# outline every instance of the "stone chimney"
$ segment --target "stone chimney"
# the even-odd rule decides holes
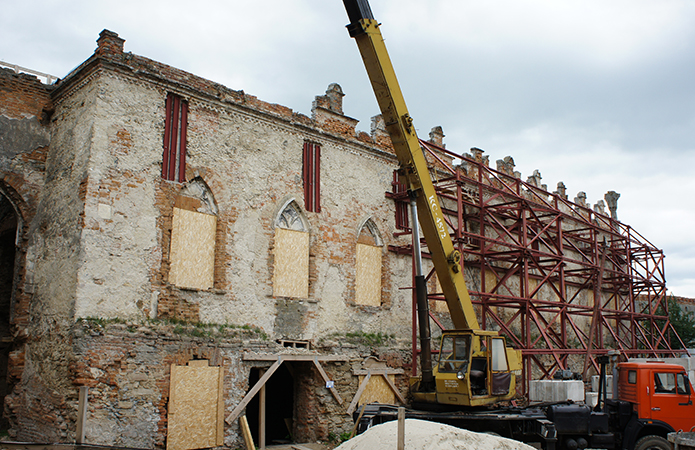
[[[609,191],[604,195],[604,199],[605,199],[610,212],[611,218],[618,221],[617,210],[617,204],[620,194],[614,191]]]
[[[313,107],[320,107],[340,115],[343,115],[343,108],[342,106],[344,94],[340,85],[336,83],[331,83],[323,96],[316,96]]]
[[[429,136],[429,142],[441,148],[445,148],[445,144],[443,142],[444,135],[443,130],[441,126],[436,126],[431,129]]]
[[[95,52],[96,55],[101,56],[117,56],[122,55],[124,47],[125,40],[119,37],[117,33],[104,29],[100,34],[97,41],[98,47]]]
[[[344,115],[342,105],[344,94],[340,85],[336,83],[331,83],[327,89],[325,95],[320,96],[316,96],[312,106],[312,119],[325,131],[349,137],[354,137],[356,133],[355,130],[358,120],[352,118]]]
[[[553,192],[553,193],[558,195],[559,196],[564,199],[568,199],[568,197],[566,193],[566,187],[563,181],[559,181],[557,184],[557,190]]]

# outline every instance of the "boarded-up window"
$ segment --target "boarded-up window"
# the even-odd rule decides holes
[[[196,177],[189,182],[184,184],[176,200],[173,211],[169,263],[169,282],[179,287],[193,289],[205,290],[213,287],[216,239],[217,219],[218,209],[212,193],[202,177]]]
[[[379,247],[358,243],[356,253],[357,266],[356,271],[355,303],[363,305],[376,306],[381,306],[381,247]]]
[[[200,361],[190,361],[187,366],[172,365],[171,370],[168,415],[167,450],[183,450],[216,447],[223,445],[224,427],[223,371],[222,367],[210,367],[207,360]]]
[[[366,387],[359,400],[358,405],[362,405],[372,403],[395,404],[396,400],[395,394],[383,377],[384,376],[376,375],[370,377]],[[386,375],[391,379],[392,383],[395,383],[395,375]],[[359,380],[360,386],[366,376],[360,375]]]
[[[356,249],[355,303],[360,305],[377,306],[381,306],[382,268],[382,253],[381,240],[376,226],[371,219],[368,219],[361,228],[358,238]]]
[[[276,221],[274,249],[273,296],[308,298],[309,294],[309,234],[306,225],[302,219],[301,212],[294,201],[288,203]]]
[[[275,233],[274,270],[274,276],[273,283],[275,296],[297,297],[308,298],[308,275],[309,269],[308,265],[309,257],[309,233],[277,228]]]
[[[395,224],[397,229],[402,230],[410,230],[409,222],[408,207],[409,204],[407,196],[404,198],[399,198],[406,192],[406,188],[405,184],[401,183],[399,177],[398,170],[394,170],[392,185],[392,190],[395,200]]]
[[[178,208],[174,208],[173,213],[171,244],[169,282],[179,287],[205,290],[213,287],[214,277],[215,242],[217,220],[216,216]]]
[[[449,311],[446,301],[442,300],[430,300],[430,311],[438,313],[445,313]],[[429,281],[428,286],[428,292],[431,293],[442,294],[442,289],[436,274],[433,274]]]

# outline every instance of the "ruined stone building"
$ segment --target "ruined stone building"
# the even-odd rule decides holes
[[[38,442],[73,442],[78,436],[78,392],[88,386],[88,404],[82,430],[88,443],[146,448],[240,447],[239,414],[243,408],[257,439],[259,399],[241,405],[246,393],[268,370],[275,371],[267,383],[267,439],[324,440],[349,429],[357,390],[369,366],[381,371],[358,401],[374,398],[394,402],[407,393],[412,312],[410,236],[389,138],[377,116],[369,133],[356,131],[356,121],[343,113],[341,88],[335,83],[315,99],[310,117],[126,51],[123,38],[106,30],[101,33],[95,53],[59,82],[48,86],[30,75],[0,69],[0,299],[2,344],[0,396],[4,398],[4,419],[14,440]],[[536,236],[513,247],[528,246],[530,255],[547,253],[552,244],[540,236],[552,229],[556,235],[568,230],[560,249],[572,247],[570,267],[579,268],[584,254],[600,255],[597,236],[618,234],[616,225],[599,204],[594,211],[581,196],[569,203],[562,186],[553,194],[540,184],[540,173],[521,183],[510,158],[500,161],[494,171],[478,149],[455,170],[468,176],[467,186],[453,186],[446,170],[456,159],[444,150],[442,129],[434,128],[430,136],[430,161],[450,211],[464,207],[459,219],[452,219],[457,244],[464,252],[471,289],[487,326],[520,336],[518,343],[567,332],[543,310],[535,317],[539,328],[536,338],[525,326],[509,325],[517,316],[501,313],[512,293],[522,299],[581,297],[583,345],[592,349],[586,317],[592,317],[592,298],[612,298],[618,311],[626,290],[615,275],[615,298],[579,280],[566,286],[555,272],[543,274],[543,265],[502,276],[519,262],[490,255],[510,236],[522,236],[521,222],[497,210],[497,222],[509,225],[508,237],[496,236],[494,246],[480,245],[490,235],[479,202],[490,197],[481,185],[503,197],[504,177],[515,180],[520,205],[552,200],[565,219],[544,227],[540,218],[522,230],[535,230]],[[436,277],[430,277],[434,315],[446,327],[446,314],[437,307]],[[582,223],[601,228],[585,237]],[[663,282],[646,290],[659,298]],[[600,266],[626,264],[610,258]],[[190,423],[207,425],[190,433]]]

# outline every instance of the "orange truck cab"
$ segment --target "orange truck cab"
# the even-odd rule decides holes
[[[618,364],[618,400],[631,404],[633,413],[630,421],[625,425],[624,434],[624,448],[663,448],[659,446],[639,445],[639,442],[665,440],[668,432],[679,431],[689,432],[695,425],[695,406],[693,402],[693,388],[683,366],[661,362],[626,362]]]

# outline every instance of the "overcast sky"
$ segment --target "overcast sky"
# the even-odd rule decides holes
[[[524,180],[537,168],[551,191],[563,180],[571,200],[582,190],[593,205],[610,189],[620,193],[618,217],[666,253],[667,288],[675,295],[695,298],[695,96],[695,2],[690,0],[470,0],[371,0],[372,11],[379,21],[408,106],[421,137],[426,138],[432,126],[443,126],[447,148],[463,154],[472,146],[484,149],[494,168],[495,161],[511,154]],[[379,112],[355,43],[346,32],[347,15],[340,0],[244,0],[154,1],[42,0],[34,1],[0,0],[0,60],[62,77],[93,53],[100,30],[107,28],[125,38],[125,50],[145,56],[309,115],[313,98],[335,81],[344,88],[344,113],[361,121],[357,128],[369,132],[370,117]]]

